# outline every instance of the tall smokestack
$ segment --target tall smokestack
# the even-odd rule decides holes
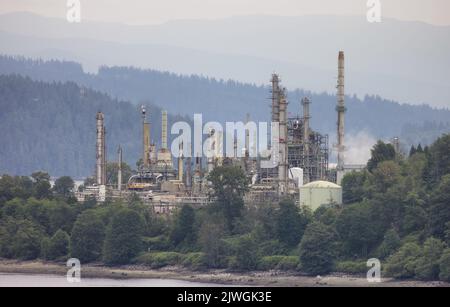
[[[308,97],[306,97],[302,99],[301,103],[303,107],[303,112],[304,128],[304,132],[303,132],[305,143],[309,143],[310,125],[310,106],[311,102]]]
[[[183,143],[182,141],[179,145],[179,149],[178,166],[178,179],[179,181],[183,181],[184,171],[184,157],[183,150],[184,152]]]
[[[310,167],[310,117],[310,106],[311,102],[308,97],[304,97],[301,102],[301,103],[303,107],[303,126],[304,130],[303,133],[304,151],[305,155],[304,156],[304,160],[305,169],[309,169]],[[307,178],[307,183],[308,183],[310,178]]]
[[[122,149],[120,145],[119,144],[118,151],[118,185],[117,187],[119,192],[120,191],[122,190],[122,161],[123,163],[122,156]]]
[[[187,151],[188,149],[189,154],[186,160],[186,170],[185,183],[188,190],[190,190],[192,186],[192,169],[191,148],[191,143],[188,143]]]
[[[278,75],[274,73],[271,79],[272,87],[271,91],[272,95],[271,99],[272,101],[272,122],[279,122],[280,120],[280,105],[279,107],[280,99],[280,91],[279,84],[280,80]]]
[[[96,126],[97,130],[96,147],[96,181],[98,185],[106,185],[106,150],[105,137],[104,116],[102,112],[98,112],[96,116]]]
[[[338,157],[337,170],[343,170],[345,163],[344,150],[345,152],[344,137],[345,133],[344,128],[345,119],[344,116],[346,111],[345,104],[345,97],[344,84],[345,86],[344,77],[344,52],[340,50],[338,60],[338,76],[337,93],[337,97],[338,101],[336,109],[338,114],[337,129],[337,149]]]
[[[207,159],[207,170],[208,174],[213,171],[215,166],[216,148],[217,144],[216,143],[217,138],[216,137],[216,133],[214,129],[210,129],[209,134],[210,144],[210,148],[208,149],[209,153],[209,157]]]
[[[285,90],[280,92],[279,107],[279,139],[280,159],[278,167],[278,171],[280,186],[280,192],[284,194],[287,190],[288,161],[287,152],[288,151],[287,146],[287,102],[286,97]]]
[[[168,148],[167,133],[167,128],[168,124],[167,117],[167,111],[162,111],[162,149],[166,150]]]
[[[143,166],[144,168],[148,168],[150,163],[150,123],[147,122],[147,114],[146,109],[143,105],[141,108],[142,113],[143,129],[143,158],[142,156],[143,162]]]

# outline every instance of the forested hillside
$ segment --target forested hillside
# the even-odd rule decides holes
[[[267,120],[270,115],[269,101],[270,93],[268,86],[259,86],[229,81],[217,80],[199,76],[184,76],[152,70],[142,70],[130,67],[102,67],[97,74],[85,74],[80,64],[71,62],[43,61],[3,56],[0,59],[0,74],[16,73],[45,81],[71,81],[109,94],[120,99],[129,100],[137,104],[143,101],[149,101],[168,110],[171,114],[181,114],[191,116],[195,112],[203,114],[206,119],[219,121],[230,120],[243,120],[248,112],[253,120]],[[378,97],[366,96],[363,100],[353,97],[347,97],[346,129],[349,134],[365,131],[375,138],[389,138],[400,135],[407,125],[422,125],[425,121],[432,122],[437,126],[450,122],[450,111],[434,109],[428,106],[416,106],[401,104]],[[313,104],[311,108],[313,128],[324,133],[329,133],[332,140],[335,134],[336,116],[335,109],[336,99],[334,95],[312,93],[302,90],[289,91],[289,109],[292,114],[300,113],[300,98],[306,95],[311,96]],[[441,134],[438,128],[425,139],[429,143]],[[423,140],[422,136],[420,140],[408,139],[409,143],[418,143]],[[272,72],[267,71],[267,85]]]
[[[105,122],[107,133],[107,152],[109,160],[115,160],[117,148],[120,143],[124,149],[124,158],[130,165],[134,166],[141,152],[141,120],[139,108],[131,103],[113,99],[106,95],[86,88],[80,87],[74,83],[47,83],[35,81],[25,77],[10,75],[12,76],[0,76],[0,143],[0,173],[27,174],[37,170],[45,170],[53,176],[69,175],[76,177],[83,177],[93,174],[95,159],[95,119],[97,111],[102,111],[105,115]],[[152,130],[152,138],[159,142],[161,117],[161,109],[154,107],[150,107],[151,112]],[[174,117],[169,117],[169,122],[173,121]]]

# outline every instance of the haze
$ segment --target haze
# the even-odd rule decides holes
[[[288,16],[311,15],[352,15],[365,16],[367,9],[365,0],[267,0],[126,0],[81,0],[83,18],[89,20],[111,22],[119,22],[129,24],[155,24],[177,19],[214,19],[240,15],[279,15]],[[412,21],[420,21],[436,25],[450,25],[450,0],[381,0],[383,17]],[[66,0],[2,0],[0,6],[0,13],[7,13],[19,11],[31,12],[50,17],[63,18],[66,14]]]

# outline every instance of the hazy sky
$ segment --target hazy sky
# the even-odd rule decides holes
[[[89,20],[121,22],[131,24],[153,24],[175,19],[211,19],[227,17],[237,15],[262,14],[271,15],[296,15],[315,14],[338,15],[366,15],[367,8],[366,4],[367,0],[80,0],[82,5],[82,18]],[[450,25],[450,0],[381,0],[382,8],[382,16],[395,18],[403,20],[411,20],[422,21],[437,25]],[[0,0],[0,13],[16,11],[27,11],[47,16],[65,18],[67,0]]]

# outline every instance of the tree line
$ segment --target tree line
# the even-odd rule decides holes
[[[229,166],[218,167],[211,172],[208,178],[212,186],[210,197],[215,200],[211,205],[199,209],[184,205],[173,216],[157,215],[140,201],[135,193],[122,200],[108,200],[100,205],[93,198],[79,204],[73,199],[69,178],[59,180],[58,187],[50,189],[47,183],[48,175],[41,173],[26,177],[13,177],[5,175],[0,179],[0,257],[31,260],[38,258],[60,262],[71,256],[80,259],[82,263],[96,262],[108,265],[136,264],[156,268],[172,265],[182,266],[195,270],[218,268],[241,271],[252,270],[288,270],[310,275],[327,274],[333,271],[360,274],[367,272],[366,261],[370,258],[380,259],[384,276],[450,281],[450,134],[441,137],[428,147],[414,146],[409,156],[399,155],[393,147],[380,141],[372,148],[372,154],[365,171],[351,173],[345,176],[342,182],[344,205],[323,206],[314,212],[296,205],[295,200],[287,198],[277,203],[256,203],[244,204],[244,195],[249,191],[249,180],[240,168]]]

